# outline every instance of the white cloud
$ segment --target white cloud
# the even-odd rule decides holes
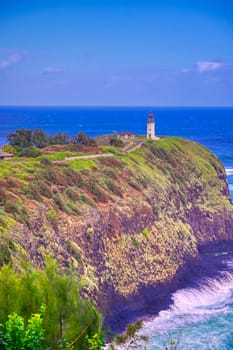
[[[15,65],[16,64],[22,61],[27,54],[27,53],[19,51],[10,55],[4,60],[0,60],[0,69],[5,69]]]
[[[196,63],[195,67],[197,72],[202,73],[212,71],[218,70],[218,69],[222,68],[223,64],[219,61],[200,61]]]

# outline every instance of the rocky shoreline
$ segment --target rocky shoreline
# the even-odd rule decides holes
[[[106,329],[109,339],[110,339],[115,335],[123,332],[129,323],[133,323],[139,319],[146,321],[155,317],[160,311],[165,310],[172,304],[172,294],[179,289],[187,288],[200,287],[202,280],[208,278],[221,278],[222,276],[221,271],[226,270],[228,272],[229,268],[226,263],[226,259],[233,258],[233,240],[223,241],[207,244],[199,247],[199,258],[191,259],[180,269],[175,277],[170,281],[162,283],[156,286],[151,286],[142,288],[139,293],[126,300],[121,300],[121,298],[117,297],[110,306],[110,312],[105,316],[104,323],[104,329]]]

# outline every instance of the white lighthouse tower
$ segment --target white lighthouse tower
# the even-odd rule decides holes
[[[155,124],[154,117],[153,113],[149,113],[147,123],[147,138],[153,140],[159,139],[155,136]]]

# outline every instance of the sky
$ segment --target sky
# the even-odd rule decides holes
[[[0,105],[16,106],[21,105],[103,106],[233,106],[233,0],[227,0],[54,0],[0,0]]]

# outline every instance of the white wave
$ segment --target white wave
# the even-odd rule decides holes
[[[232,298],[233,288],[233,274],[229,272],[223,272],[223,277],[216,279],[206,279],[200,288],[187,288],[176,291],[172,296],[172,303],[168,309],[160,312],[158,316],[151,320],[144,322],[142,333],[146,333],[149,336],[154,333],[162,334],[174,327],[180,328],[185,327],[189,324],[196,323],[203,320],[203,318],[208,318],[215,314],[222,314],[229,311],[228,304]]]
[[[228,176],[233,175],[233,168],[225,168],[226,172],[226,173]]]
[[[210,349],[208,344],[204,348],[205,338],[205,326],[208,332],[208,328],[203,322],[207,322],[217,315],[219,317],[232,311],[229,307],[232,301],[233,289],[233,260],[226,260],[229,271],[222,270],[219,278],[205,278],[199,282],[200,287],[192,288],[186,288],[176,291],[172,296],[172,303],[168,309],[160,312],[155,318],[143,322],[143,328],[139,331],[139,335],[145,335],[149,337],[148,349],[154,350],[164,348],[162,345],[172,339],[179,339],[180,335],[185,337],[186,341],[199,342],[201,344],[192,344],[184,349]],[[116,347],[117,350],[124,350],[128,347],[125,345]],[[196,328],[198,324],[202,324],[201,329],[202,334],[198,333],[198,329]],[[216,338],[218,341],[222,334],[218,334]],[[216,332],[222,333],[220,327]],[[191,334],[189,340],[189,333]]]

